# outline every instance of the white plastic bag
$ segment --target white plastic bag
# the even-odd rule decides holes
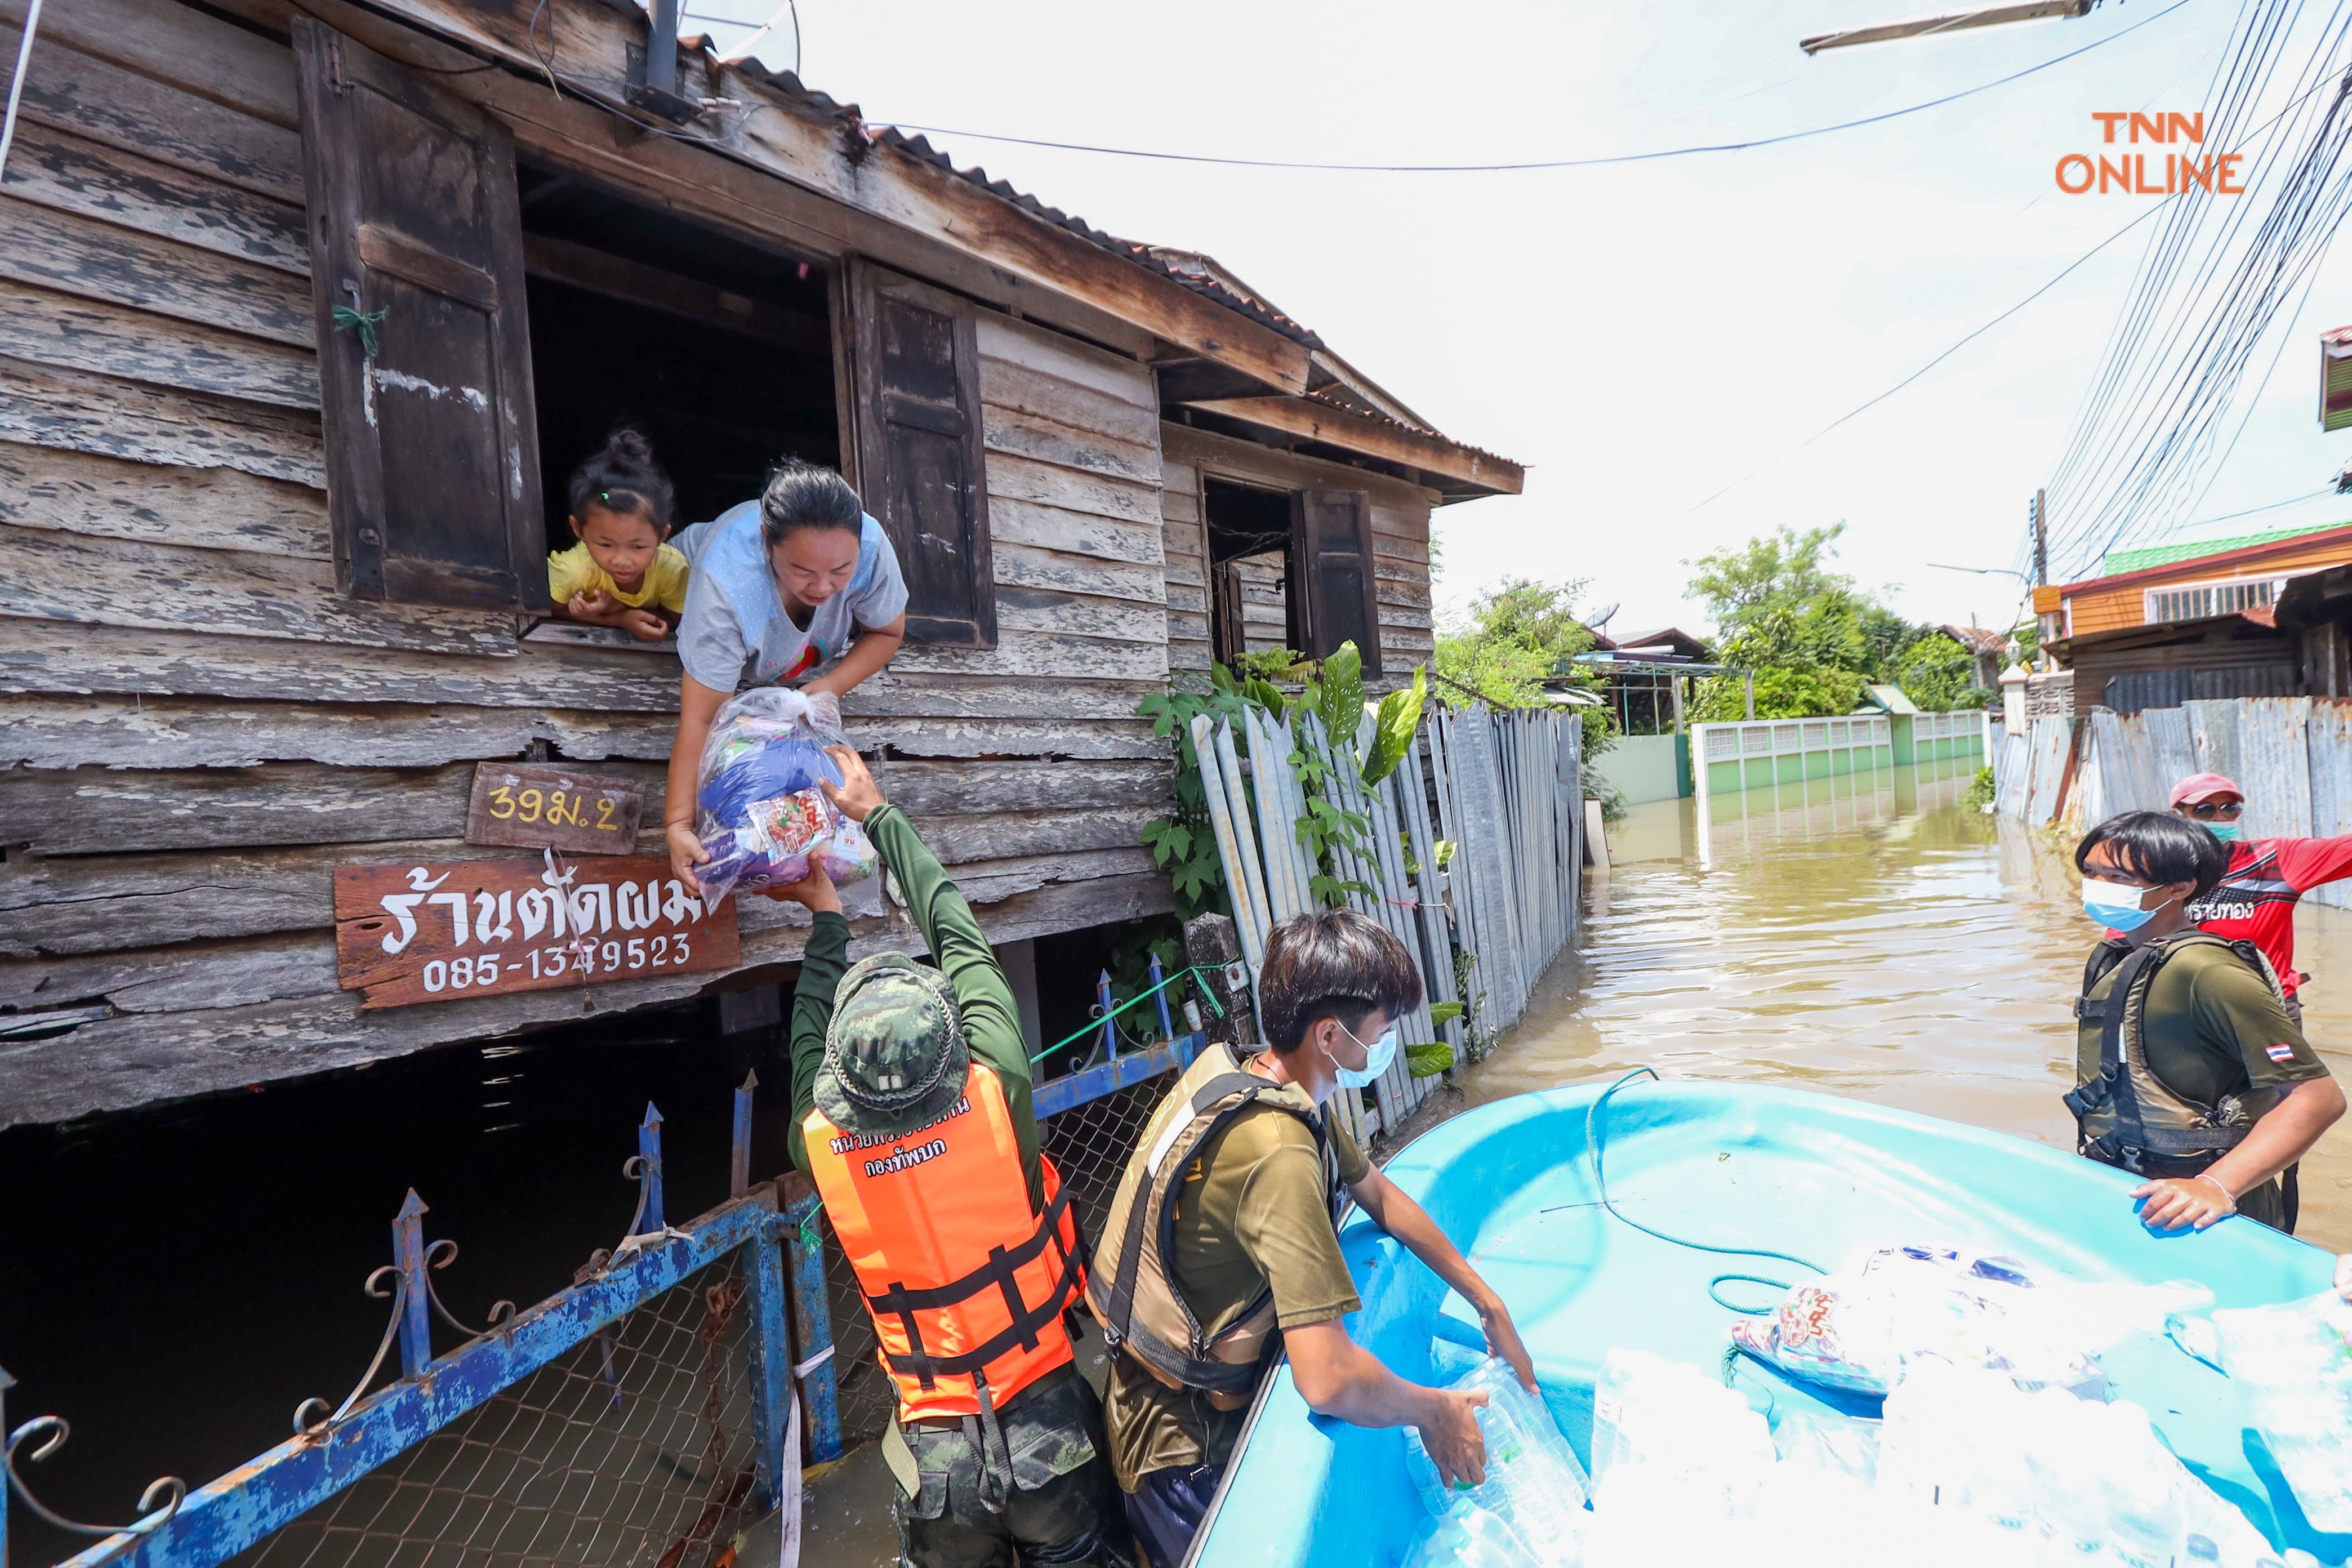
[[[2001,1371],[2021,1387],[2086,1388],[2100,1376],[2097,1357],[2130,1331],[2160,1331],[2168,1313],[2210,1303],[2210,1292],[2189,1281],[2154,1285],[2064,1280],[2036,1273],[2016,1260],[1945,1247],[1915,1245],[1879,1250],[1855,1268],[1796,1286],[1773,1315],[1732,1323],[1730,1332],[1739,1348],[1795,1377],[1849,1391],[1885,1394],[1917,1363],[1935,1363]]]
[[[712,858],[696,871],[708,901],[714,904],[732,891],[760,890],[803,879],[814,863],[822,866],[836,886],[859,880],[875,870],[876,856],[861,829],[826,801],[819,784],[842,784],[841,771],[824,752],[826,745],[844,744],[837,700],[829,693],[808,694],[791,688],[761,687],[729,698],[715,716],[698,765],[697,835]]]
[[[2318,1529],[2332,1532],[2352,1531],[2352,1306],[2332,1291],[2301,1300],[2265,1308],[2214,1311],[2210,1318],[2221,1363],[2236,1385],[2248,1420],[2263,1436],[2305,1516]]]

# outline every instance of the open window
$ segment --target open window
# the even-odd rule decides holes
[[[1213,654],[1226,665],[1241,656],[1287,647],[1320,658],[1352,640],[1362,656],[1365,673],[1378,675],[1381,669],[1368,499],[1362,492],[1276,489],[1210,476],[1203,480],[1203,508],[1210,560]]]
[[[518,174],[544,507],[538,531],[545,552],[573,543],[567,521],[569,476],[624,421],[644,431],[677,488],[679,524],[709,519],[760,494],[771,465],[785,456],[834,467],[843,458],[825,268],[642,205],[566,174],[526,166]]]

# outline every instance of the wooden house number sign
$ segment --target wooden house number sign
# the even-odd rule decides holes
[[[560,865],[553,858],[448,863],[339,866],[334,887],[338,973],[342,989],[362,991],[363,1009],[656,978],[661,975],[732,968],[740,961],[736,913],[731,897],[712,909],[687,892],[664,858],[641,857]]]
[[[464,837],[470,844],[552,848],[568,853],[625,855],[634,852],[642,806],[643,786],[635,780],[583,773],[554,768],[484,762],[477,766]]]

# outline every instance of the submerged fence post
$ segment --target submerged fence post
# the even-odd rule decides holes
[[[800,1366],[809,1368],[801,1380],[808,1424],[810,1457],[819,1464],[841,1458],[844,1448],[838,1408],[836,1367],[826,1354],[834,1346],[823,1245],[816,1223],[821,1205],[812,1181],[803,1173],[792,1172],[776,1183],[780,1221],[790,1262],[793,1308]]]
[[[1111,982],[1108,970],[1099,973],[1097,991],[1098,1003],[1103,1017],[1103,1047],[1108,1058],[1116,1058],[1118,1052],[1118,1041]]]
[[[429,1323],[429,1285],[420,1222],[427,1207],[412,1187],[393,1223],[394,1264],[400,1274],[404,1293],[401,1310],[400,1339],[404,1378],[420,1378],[432,1362]]]
[[[793,1363],[778,1230],[780,1222],[761,1223],[744,1247],[744,1269],[751,1308],[752,1375],[751,1381],[755,1508],[763,1513],[784,1504],[782,1479],[788,1469],[784,1447],[790,1428]],[[744,1121],[741,1109],[750,1100],[750,1085],[736,1090],[740,1126]]]
[[[754,1095],[758,1083],[756,1070],[747,1072],[747,1079],[733,1092],[730,1176],[730,1197],[735,1199],[743,1198],[750,1191],[751,1148]]]
[[[661,1137],[662,1119],[656,1107],[648,1101],[645,1121],[638,1129],[639,1158],[638,1178],[641,1184],[642,1200],[637,1233],[660,1233],[665,1227]]]
[[[1162,964],[1155,952],[1150,958],[1149,965],[1149,981],[1153,989],[1160,1028],[1158,1039],[1164,1042],[1174,1037],[1168,992],[1164,984],[1165,978]]]

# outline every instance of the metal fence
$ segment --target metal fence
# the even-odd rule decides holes
[[[1311,711],[1283,717],[1246,708],[1238,736],[1231,722],[1196,717],[1192,732],[1245,961],[1255,973],[1273,924],[1322,905],[1311,883],[1319,870],[1300,836],[1310,805],[1294,758],[1311,753],[1325,767],[1323,802],[1360,817],[1367,826],[1360,840],[1335,844],[1332,864],[1348,906],[1383,922],[1417,958],[1425,982],[1423,1004],[1400,1023],[1411,1041],[1444,1040],[1466,1058],[1475,1028],[1488,1037],[1518,1019],[1538,976],[1571,934],[1581,853],[1580,721],[1551,710],[1492,713],[1480,706],[1428,713],[1396,770],[1375,785],[1364,784],[1353,745],[1332,745]],[[1402,1052],[1363,1104],[1345,1097],[1334,1101],[1360,1138],[1397,1124],[1433,1089],[1435,1078],[1413,1079]],[[1441,1026],[1432,1022],[1432,1007],[1462,1002],[1463,1015]]]
[[[2352,832],[2352,701],[2303,697],[2204,700],[2126,714],[2098,708],[2080,718],[2043,717],[2033,721],[2030,731],[2004,741],[1996,772],[1996,809],[2035,826],[2088,826],[2124,810],[2167,810],[2172,785],[2189,773],[2210,771],[2229,774],[2245,790],[2244,834],[2249,837],[2331,836]],[[2316,902],[2352,909],[2352,889],[2335,882],[2305,895]]]
[[[774,1189],[748,1183],[751,1083],[736,1093],[731,1199],[681,1227],[665,1221],[660,1117],[650,1109],[627,1173],[640,1184],[630,1235],[584,1263],[571,1288],[521,1312],[499,1302],[483,1330],[459,1324],[436,1296],[432,1275],[456,1261],[456,1243],[425,1237],[425,1206],[413,1192],[393,1222],[393,1262],[369,1278],[368,1293],[388,1303],[388,1321],[373,1360],[340,1407],[305,1400],[289,1441],[191,1493],[176,1480],[157,1483],[140,1506],[153,1511],[119,1531],[66,1521],[37,1502],[19,1465],[64,1441],[65,1423],[44,1415],[11,1432],[0,1499],[0,1553],[5,1553],[8,1498],[61,1529],[102,1539],[69,1561],[70,1568],[112,1563],[201,1568],[226,1563],[348,1568],[648,1563],[698,1568],[721,1561],[742,1523],[799,1492],[800,1451],[791,1380],[805,1373],[812,1413],[832,1408],[824,1322],[807,1305],[823,1291],[821,1268],[794,1247],[796,1312],[787,1303],[784,1245],[814,1208],[804,1202],[779,1215]],[[464,1342],[437,1358],[431,1343],[436,1316]],[[399,1376],[373,1387],[396,1345]],[[797,1317],[806,1353],[795,1357],[788,1320]]]
[[[641,1185],[630,1236],[589,1258],[570,1288],[520,1313],[499,1302],[480,1331],[457,1322],[434,1291],[432,1274],[456,1261],[456,1243],[425,1236],[425,1205],[413,1194],[394,1222],[394,1260],[368,1281],[390,1317],[373,1360],[340,1408],[306,1401],[289,1441],[195,1491],[161,1481],[141,1506],[152,1511],[122,1530],[75,1526],[40,1508],[17,1465],[62,1443],[65,1424],[44,1415],[14,1430],[0,1490],[0,1563],[5,1563],[9,1496],[58,1526],[101,1539],[65,1568],[131,1563],[146,1568],[532,1568],[578,1564],[720,1568],[745,1524],[799,1495],[802,1452],[822,1462],[881,1432],[896,1405],[859,1288],[804,1177],[755,1188],[748,1182],[752,1082],[736,1092],[731,1199],[680,1227],[665,1223],[660,1118],[650,1108],[629,1173]],[[1125,1163],[1151,1111],[1202,1043],[1197,1033],[1122,1051],[1112,1030],[1104,1060],[1036,1086],[1043,1148],[1071,1191],[1089,1243],[1097,1237]],[[435,1315],[465,1342],[436,1358],[430,1343]],[[399,1377],[374,1388],[397,1345]]]

